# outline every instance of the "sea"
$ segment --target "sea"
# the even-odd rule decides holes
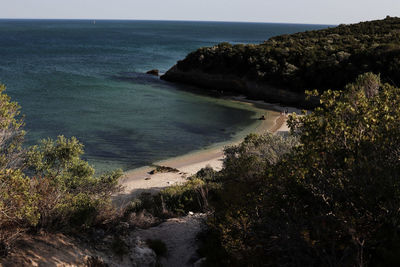
[[[152,68],[164,73],[178,61],[197,48],[228,42],[235,44],[260,43],[273,36],[330,27],[326,25],[220,22],[166,21],[56,20],[13,20],[1,19],[0,24],[0,83],[7,85],[6,93],[21,105],[21,112],[24,116],[26,135],[25,146],[33,145],[45,138],[55,138],[60,135],[77,137],[85,146],[85,158],[101,172],[117,168],[127,170],[151,164],[157,161],[197,151],[232,138],[255,122],[255,112],[243,105],[197,93],[193,88],[166,82],[145,73]]]

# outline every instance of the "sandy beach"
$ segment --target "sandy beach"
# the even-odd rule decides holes
[[[283,114],[286,109],[289,113],[296,112],[300,112],[296,109],[269,104],[259,101],[251,101],[240,98],[235,98],[231,101],[239,101],[247,104],[253,107],[258,116],[265,114],[265,120],[258,120],[257,125],[249,128],[246,132],[227,142],[215,145],[209,148],[194,152],[181,156],[154,163],[157,165],[166,166],[178,169],[180,172],[172,173],[174,172],[150,174],[148,173],[155,168],[150,166],[143,167],[125,172],[121,182],[124,189],[122,193],[117,197],[118,201],[125,202],[145,191],[150,192],[156,192],[166,187],[187,181],[187,178],[198,172],[202,168],[209,166],[216,170],[221,170],[223,163],[223,150],[225,146],[234,145],[240,143],[245,135],[250,132],[260,134],[266,133],[268,131],[273,133],[284,132],[289,130],[286,124],[287,115]]]

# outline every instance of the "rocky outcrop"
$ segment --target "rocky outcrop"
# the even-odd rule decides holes
[[[94,231],[91,243],[83,242],[87,238],[82,239],[66,236],[61,234],[45,233],[34,235],[26,235],[22,236],[7,256],[0,259],[0,266],[83,266],[136,267],[153,267],[161,265],[167,267],[184,266],[200,266],[204,260],[197,253],[198,246],[197,235],[206,228],[205,220],[208,214],[194,213],[190,212],[188,216],[170,219],[158,225],[144,229],[132,227],[127,223],[122,223],[116,227],[125,229],[119,229],[120,234],[118,237],[99,230]],[[166,255],[160,256],[147,244],[149,240],[161,240],[166,246],[167,250]],[[121,246],[124,250],[118,250]],[[138,218],[133,218],[136,222]]]
[[[176,267],[174,266],[186,267],[193,266],[193,263],[200,262],[195,266],[200,266],[201,262],[204,262],[197,253],[198,246],[197,239],[197,235],[206,228],[205,221],[207,217],[207,214],[190,213],[190,215],[183,217],[170,219],[160,225],[146,229],[139,229],[131,234],[132,239],[143,240],[151,239],[160,240],[166,244],[167,250],[167,256],[159,258],[159,263],[165,267]]]
[[[154,69],[147,71],[146,74],[155,75],[155,76],[159,76],[159,70],[157,69]]]
[[[45,233],[36,235],[25,235],[19,239],[13,248],[7,256],[0,259],[0,266],[10,267],[19,266],[80,266],[85,267],[90,266],[129,267],[136,266],[153,267],[157,266],[157,256],[154,251],[147,246],[146,242],[139,238],[128,234],[121,239],[127,247],[124,255],[116,255],[112,248],[115,244],[115,237],[111,236],[105,236],[101,238],[94,244],[90,245],[78,239],[60,234]]]
[[[40,234],[36,235],[24,235],[15,243],[13,248],[6,257],[0,259],[0,266],[50,266],[87,266],[89,262],[92,263],[100,263],[95,266],[102,266],[100,264],[103,260],[97,257],[92,250],[86,249],[78,244],[75,239],[59,234]]]
[[[193,85],[205,90],[215,90],[221,93],[231,92],[231,93],[244,95],[252,99],[263,100],[270,103],[279,103],[283,105],[305,108],[312,108],[319,104],[317,99],[306,100],[304,93],[299,93],[272,86],[264,82],[254,81],[232,75],[218,74],[211,74],[198,70],[183,71],[179,69],[177,65],[175,65],[163,75],[160,78],[167,81]]]
[[[157,266],[157,256],[155,252],[146,245],[146,242],[139,238],[136,238],[135,243],[132,249],[130,250],[129,255],[131,261],[132,267],[153,266]]]

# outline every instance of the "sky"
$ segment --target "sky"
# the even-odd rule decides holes
[[[368,20],[381,19],[387,16],[400,16],[400,0],[0,0],[0,18],[77,19],[121,19],[144,20],[192,20],[215,21],[272,22],[303,23],[318,24],[329,24],[354,23]]]

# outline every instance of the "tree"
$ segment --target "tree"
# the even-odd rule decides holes
[[[42,140],[39,145],[31,147],[27,153],[25,165],[31,177],[35,177],[34,182],[35,189],[41,194],[38,203],[40,218],[40,227],[54,227],[54,220],[58,221],[56,227],[60,228],[71,224],[72,223],[76,226],[88,226],[95,221],[100,210],[111,206],[111,195],[121,190],[118,181],[123,172],[119,170],[104,174],[98,177],[94,176],[95,171],[87,162],[81,159],[84,152],[82,144],[75,138],[68,139],[63,136],[59,136],[56,141],[49,139]]]
[[[400,176],[400,89],[380,82],[379,76],[369,73],[358,77],[355,83],[350,84],[342,91],[326,91],[321,96],[321,105],[309,114],[302,116],[292,116],[289,120],[292,134],[299,139],[299,144],[270,164],[265,164],[269,156],[259,152],[256,145],[250,150],[236,150],[235,154],[240,156],[231,157],[228,152],[227,160],[241,167],[229,168],[230,162],[225,163],[223,189],[220,193],[222,199],[214,205],[216,212],[211,224],[217,233],[223,248],[231,256],[228,265],[277,266],[283,265],[298,266],[363,266],[368,265],[394,266],[399,264],[400,240]]]
[[[24,133],[22,127],[24,123],[19,113],[20,108],[16,102],[11,102],[10,97],[4,93],[5,86],[0,85],[0,254],[5,253],[13,241],[17,238],[19,233],[35,228],[71,231],[79,231],[107,219],[104,214],[112,215],[116,213],[111,203],[111,195],[121,190],[118,181],[122,175],[122,171],[118,170],[97,176],[89,163],[81,159],[84,152],[82,144],[74,137],[68,139],[61,135],[55,141],[50,139],[42,140],[40,144],[27,149],[22,149]]]
[[[4,94],[5,86],[0,84],[0,254],[4,253],[9,245],[18,235],[21,229],[27,224],[36,224],[38,220],[37,208],[35,202],[37,198],[37,194],[31,190],[30,181],[20,169],[23,159],[22,157],[23,151],[21,147],[24,135],[24,131],[22,130],[23,120],[18,117],[20,108],[17,103],[10,101],[10,97]]]
[[[0,84],[0,170],[14,169],[18,167],[21,162],[21,158],[20,156],[22,151],[21,147],[25,133],[22,129],[23,123],[24,125],[22,118],[19,117],[20,111],[19,105],[15,102],[11,102],[10,97],[4,93],[6,87]]]

